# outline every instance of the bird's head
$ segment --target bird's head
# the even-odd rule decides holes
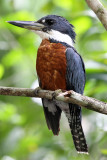
[[[75,38],[76,34],[75,34],[73,25],[69,23],[66,19],[60,16],[54,15],[50,15],[46,16],[42,18],[37,21],[9,21],[7,22],[16,26],[28,29],[33,31],[37,34],[43,39],[47,39],[54,42],[62,42],[67,44],[71,46],[73,46],[73,42],[75,42]]]

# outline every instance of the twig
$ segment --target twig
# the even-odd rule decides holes
[[[16,96],[33,97],[45,98],[49,99],[53,99],[53,98],[60,101],[64,101],[64,102],[77,104],[88,109],[93,110],[100,113],[105,114],[107,114],[107,103],[102,102],[96,99],[85,96],[82,95],[71,90],[72,91],[66,91],[64,92],[60,90],[53,91],[43,90],[39,88],[34,89],[22,88],[5,87],[0,87],[0,95]]]
[[[107,11],[104,7],[99,0],[86,0],[87,3],[90,8],[92,9],[99,19],[104,26],[107,31]]]

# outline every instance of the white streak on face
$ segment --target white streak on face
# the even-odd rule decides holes
[[[47,32],[39,31],[34,31],[35,33],[39,35],[42,39],[53,39],[59,42],[63,42],[69,44],[67,45],[73,46],[73,42],[70,36],[66,34],[64,34],[58,31],[54,30],[51,30]]]

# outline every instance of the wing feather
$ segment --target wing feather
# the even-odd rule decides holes
[[[81,57],[76,51],[74,48],[68,48],[66,52],[67,66],[66,76],[67,90],[73,90],[78,93],[83,94],[85,83],[85,69],[83,61]],[[71,104],[71,103],[69,104],[70,116],[71,118],[69,119],[68,117],[69,124],[71,131],[74,143],[77,150],[79,152],[87,153],[88,152],[88,148],[86,142],[84,134],[82,127],[81,120],[81,107],[75,104]]]

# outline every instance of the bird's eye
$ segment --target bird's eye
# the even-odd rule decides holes
[[[55,24],[54,23],[54,20],[52,19],[47,19],[46,22],[46,24],[51,25]]]

